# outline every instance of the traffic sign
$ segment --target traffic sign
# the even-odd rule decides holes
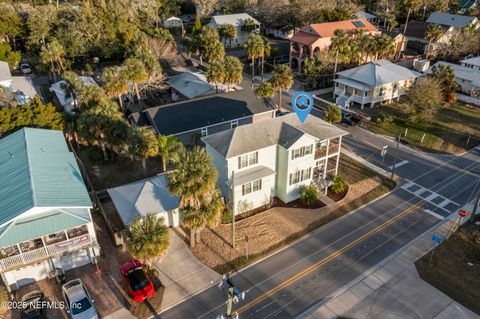
[[[462,209],[458,211],[458,215],[462,218],[466,217],[468,215],[467,211],[466,211]]]
[[[381,156],[384,157],[386,155],[388,147],[388,144],[387,146],[383,146],[381,153]]]
[[[436,245],[439,245],[443,240],[443,238],[437,235],[433,234],[431,239],[435,242]]]

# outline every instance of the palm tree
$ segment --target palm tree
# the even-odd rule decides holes
[[[224,64],[219,62],[212,62],[207,68],[205,74],[206,78],[209,83],[211,83],[215,84],[216,92],[218,95],[218,85],[223,83],[224,82],[225,74]]]
[[[451,104],[456,101],[456,96],[455,91],[458,87],[456,80],[455,74],[451,66],[447,66],[443,64],[438,65],[432,68],[431,78],[432,77],[437,80],[441,83],[443,90],[444,99],[447,103]]]
[[[149,75],[143,62],[139,58],[131,57],[126,59],[123,63],[124,72],[122,73],[126,81],[132,83],[134,87],[138,102],[140,105],[141,100],[140,98],[139,85],[143,83],[149,79]]]
[[[266,37],[262,37],[263,41],[263,50],[261,56],[261,81],[260,83],[262,84],[264,80],[264,70],[265,58],[270,56],[272,51],[271,48],[271,46],[267,38]]]
[[[198,44],[200,55],[200,64],[202,64],[202,60],[204,57],[206,61],[210,63],[217,61],[222,61],[224,57],[225,53],[223,45],[220,41],[218,33],[215,29],[209,26],[203,26],[200,34],[198,39],[199,43]]]
[[[108,156],[106,150],[110,138],[110,140],[115,137],[110,133],[116,131],[115,126],[117,121],[123,121],[122,114],[118,111],[118,107],[111,101],[103,100],[99,101],[96,106],[83,111],[80,115],[77,122],[78,124],[78,130],[80,135],[91,144],[97,144],[101,150],[105,161],[108,161]]]
[[[180,203],[179,205],[182,210],[183,218],[185,225],[190,228],[191,239],[190,244],[195,246],[195,234],[203,225],[207,219],[202,216],[208,209],[209,203],[215,198],[218,193],[215,187],[217,175],[216,170],[212,164],[211,159],[204,148],[195,146],[191,151],[184,149],[171,158],[176,168],[168,176],[170,193],[180,197]],[[185,213],[188,221],[185,224]]]
[[[241,81],[242,83],[243,75],[243,65],[237,57],[233,56],[227,56],[224,61],[224,81],[223,83],[227,85],[227,91],[229,91],[231,85],[235,85],[240,83]]]
[[[334,36],[331,41],[330,48],[330,52],[335,52],[335,61],[334,72],[333,76],[335,77],[338,63],[338,59],[341,58],[344,63],[349,63],[351,57],[350,54],[350,38],[346,32],[347,31],[340,29],[334,30]]]
[[[248,18],[244,20],[243,24],[243,28],[246,32],[250,32],[255,29],[255,23],[253,19]]]
[[[220,29],[220,36],[224,39],[229,41],[229,48],[232,48],[232,41],[237,35],[237,31],[235,26],[231,24],[223,24]]]
[[[257,88],[255,92],[258,97],[273,97],[275,94],[275,90],[271,82],[264,82]]]
[[[403,35],[406,35],[407,28],[410,16],[411,13],[417,11],[421,8],[422,4],[422,0],[403,0],[403,3],[405,7],[407,10],[407,15],[405,24],[403,32]]]
[[[165,226],[163,218],[159,217],[152,213],[148,213],[145,217],[135,217],[129,227],[127,234],[127,248],[133,257],[146,261],[159,255],[167,249],[169,245],[169,229]]]
[[[164,135],[158,135],[157,140],[158,150],[158,154],[161,156],[162,160],[163,171],[166,172],[170,157],[171,159],[174,155],[183,150],[183,144],[175,137],[171,135],[166,136]]]
[[[428,41],[428,45],[426,49],[426,58],[428,59],[429,54],[433,51],[431,47],[432,42],[438,40],[442,37],[443,33],[443,29],[440,25],[436,24],[430,24],[425,34],[425,37]]]
[[[64,67],[63,63],[65,60],[65,50],[61,44],[56,40],[54,39],[46,45],[42,46],[40,54],[40,59],[42,63],[50,65],[50,70],[53,75],[55,82],[56,80],[56,73],[60,74],[60,73],[64,71]]]
[[[323,118],[324,120],[330,123],[339,123],[342,119],[341,109],[336,105],[335,104],[331,104],[326,107]]]
[[[278,107],[280,111],[281,110],[282,94],[282,90],[287,90],[291,88],[294,82],[293,79],[293,75],[291,69],[286,65],[280,65],[276,67],[272,73],[272,77],[271,81],[273,86],[279,93],[279,103]]]
[[[196,243],[200,242],[201,236],[201,231],[207,226],[211,227],[217,225],[221,214],[224,208],[224,206],[219,192],[216,188],[209,202],[202,200],[201,205],[199,208],[188,207],[182,210],[182,221],[184,225],[190,228],[190,243],[193,248]]]
[[[306,57],[304,66],[302,70],[303,74],[307,77],[307,83],[313,82],[311,81],[315,79],[317,79],[321,76],[325,69],[324,65],[318,56],[314,56],[313,58],[307,58]]]
[[[260,35],[256,34],[250,34],[247,39],[244,46],[246,50],[248,59],[251,59],[252,71],[252,91],[254,87],[255,65],[255,60],[261,56],[263,55],[264,49],[264,41],[262,37]]]
[[[132,131],[130,139],[128,150],[129,155],[133,158],[142,161],[142,165],[144,176],[146,172],[146,158],[157,156],[159,149],[158,144],[154,132],[149,128],[141,127]]]
[[[112,67],[108,67],[103,70],[102,77],[103,87],[107,95],[112,96],[117,96],[120,107],[123,111],[123,95],[128,93],[128,83],[125,76],[124,77],[123,71],[120,67],[116,66]]]

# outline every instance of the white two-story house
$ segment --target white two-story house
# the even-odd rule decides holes
[[[271,201],[272,197],[277,197],[286,204],[299,198],[299,186],[314,184],[325,192],[332,177],[337,174],[339,162],[342,136],[347,135],[347,132],[316,117],[311,116],[302,124],[294,113],[248,125],[235,127],[227,131],[216,133],[203,138],[207,150],[218,172],[217,184],[228,201],[236,214],[244,212],[246,206],[251,209],[265,205]]]
[[[57,268],[66,271],[90,263],[95,263],[99,250],[91,214],[92,204],[74,156],[69,150],[62,132],[35,128],[24,128],[1,139],[0,141],[0,275],[10,291],[44,278],[53,277]]]
[[[230,45],[233,47],[242,47],[245,43],[250,33],[260,33],[260,22],[246,13],[239,13],[237,14],[220,15],[212,16],[211,20],[208,25],[212,27],[221,33],[221,29],[223,25],[228,24],[233,25],[236,29],[236,37],[230,40],[231,39],[221,39],[225,47]],[[245,20],[249,20],[253,23],[251,31],[245,27]]]
[[[397,100],[407,92],[408,88],[412,86],[415,82],[416,78],[422,76],[422,74],[399,65],[392,63],[385,59],[372,61],[355,68],[342,71],[337,73],[337,78],[333,81],[335,82],[334,95],[336,100],[336,104],[344,108],[348,109],[352,103],[358,104],[363,110],[364,105],[370,105],[371,108],[376,104],[388,103],[395,99]]]

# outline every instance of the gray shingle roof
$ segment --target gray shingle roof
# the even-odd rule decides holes
[[[451,26],[459,28],[462,28],[467,26],[474,22],[476,18],[474,17],[462,15],[440,12],[434,12],[429,17],[426,22],[429,23]]]
[[[145,113],[161,135],[177,134],[188,131],[195,130],[212,125],[245,117],[273,110],[266,102],[264,98],[259,98],[249,89],[215,95],[147,109]],[[132,118],[137,117],[133,114]]]
[[[238,126],[236,128],[210,135],[202,139],[205,143],[209,145],[225,158],[229,158],[257,150],[277,144],[287,148],[294,144],[303,134],[308,134],[320,140],[329,139],[349,134],[347,132],[314,116],[309,116],[305,122],[301,123],[295,114],[292,113],[287,115],[247,125]]]
[[[460,60],[461,63],[463,63],[476,66],[480,66],[480,56],[476,56],[478,57],[467,58],[469,59]]]
[[[350,69],[337,73],[339,76],[360,82],[370,86],[374,86],[401,81],[399,80],[412,79],[422,75],[419,73],[401,66],[394,64],[387,60],[376,60],[352,69]]]
[[[213,15],[212,19],[217,25],[230,24],[239,27],[243,26],[245,20],[248,19],[254,20],[255,24],[260,24],[260,22],[255,19],[248,14],[246,13],[239,13],[237,14],[222,15],[214,16]]]
[[[179,207],[179,197],[169,194],[167,175],[163,174],[151,178],[136,182],[113,188],[107,190],[121,218],[125,225],[129,225],[135,217],[144,217],[149,213],[161,213],[170,211]]]

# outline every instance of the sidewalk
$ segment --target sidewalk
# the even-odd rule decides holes
[[[351,158],[357,161],[371,169],[388,178],[390,178],[391,174],[390,172],[368,161],[364,158],[347,149],[344,147],[341,152]]]
[[[431,238],[433,233],[445,237],[451,228],[453,221],[446,219],[445,221],[431,229],[410,244],[371,269],[339,291],[325,303],[319,305],[315,305],[295,319],[332,319],[338,316],[349,318],[359,318],[380,319],[393,318],[398,319],[419,318],[448,319],[446,318],[467,319],[480,318],[475,314],[421,279],[416,270],[414,262],[430,250],[433,246]]]

